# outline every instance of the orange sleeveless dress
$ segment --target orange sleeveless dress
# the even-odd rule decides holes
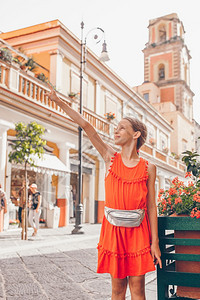
[[[102,224],[100,237],[98,245],[98,260],[97,273],[110,273],[115,278],[124,278],[127,276],[136,276],[143,275],[148,272],[156,270],[155,268],[150,251],[151,236],[150,231],[150,227],[147,212],[147,187],[146,183],[148,178],[148,162],[141,157],[138,164],[134,167],[128,167],[123,164],[120,152],[115,154],[111,161],[112,163],[109,169],[109,172],[105,179],[105,206],[112,208],[126,210],[140,209],[145,209],[145,216],[142,223],[139,227],[120,227],[110,224],[104,216]]]

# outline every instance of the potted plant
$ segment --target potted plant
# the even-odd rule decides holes
[[[19,69],[22,63],[21,62],[18,57],[13,57],[12,60],[12,64]]]
[[[149,139],[149,143],[153,146],[156,144],[156,140],[152,137]]]
[[[70,92],[69,94],[68,92],[68,96],[73,99],[77,99],[79,94],[79,93]]]
[[[176,154],[175,152],[171,152],[172,159],[173,158],[177,160],[181,159],[180,158],[180,155]]]
[[[104,114],[104,115],[108,121],[110,121],[116,118],[115,113],[109,112],[107,113]]]
[[[9,220],[9,228],[12,229],[20,227],[19,226],[19,220]]]
[[[36,74],[32,71],[36,69],[36,64],[34,60],[32,59],[34,58],[28,58],[28,59],[21,67],[21,69],[27,71],[27,74],[34,77],[35,75]]]
[[[0,59],[6,62],[7,62],[11,63],[12,59],[12,55],[10,50],[5,47],[2,47],[0,50]]]
[[[160,189],[158,196],[158,208],[160,217],[159,218],[159,227],[166,223],[173,230],[174,228],[174,239],[187,239],[200,240],[200,163],[196,158],[200,155],[196,152],[187,151],[183,153],[182,161],[187,165],[187,171],[184,177],[190,180],[186,183],[182,181],[177,177],[173,178],[170,188],[166,190]],[[185,261],[184,259],[175,261],[175,269],[177,272],[200,273],[200,261]],[[200,247],[192,244],[184,244],[177,243],[175,247],[175,253],[179,255],[186,254],[194,255],[200,253]],[[176,296],[200,299],[200,288],[178,286]],[[163,220],[162,221],[162,216],[166,216]],[[165,220],[167,216],[169,219]],[[168,228],[162,228],[167,230]],[[184,246],[189,245],[191,246]]]
[[[171,187],[167,190],[164,191],[163,189],[160,190],[158,196],[158,209],[160,215],[165,215],[169,216],[173,214],[179,215],[183,214],[188,216],[200,218],[200,162],[196,159],[200,155],[196,152],[187,151],[183,153],[182,161],[187,165],[187,171],[184,178],[188,178],[192,179],[187,184],[175,177],[172,181]]]
[[[169,150],[166,146],[165,148],[162,149],[163,152],[167,154]]]
[[[46,227],[46,220],[41,218],[39,221],[40,225],[40,229],[42,226],[42,228]]]
[[[159,214],[167,216],[174,215],[187,215],[187,216],[200,218],[200,180],[195,179],[190,181],[186,184],[182,181],[181,182],[177,176],[172,181],[171,187],[166,190],[160,189],[158,196],[158,206]],[[185,175],[186,178],[189,177],[192,179],[192,175],[189,171]]]
[[[36,78],[44,82],[46,82],[48,78],[43,74],[45,73],[40,73],[36,75]]]

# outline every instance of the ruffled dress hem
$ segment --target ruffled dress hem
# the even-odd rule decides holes
[[[146,247],[146,248],[141,250],[134,253],[124,253],[122,254],[113,252],[103,249],[104,248],[98,244],[98,257],[99,263],[97,269],[97,273],[109,273],[113,278],[117,278],[122,279],[128,276],[139,276],[144,275],[149,272],[155,271],[155,267],[152,258],[151,259],[150,247]]]

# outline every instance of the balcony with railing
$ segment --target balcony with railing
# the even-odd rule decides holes
[[[56,104],[48,98],[49,97],[44,94],[49,91],[49,90],[46,84],[34,77],[33,77],[26,72],[18,68],[14,65],[3,62],[0,59],[0,87],[1,87],[15,93],[20,96],[23,96],[23,98],[34,103],[49,110],[50,112],[54,112],[67,118],[69,118],[64,111]],[[83,114],[84,118],[90,122],[101,134],[109,136],[110,130],[110,126],[109,122],[102,117],[96,114],[85,107],[83,109]],[[59,97],[66,102],[69,106],[78,108],[78,104],[73,100],[69,97],[66,96],[58,92]]]
[[[184,163],[179,159],[181,158],[175,158],[172,156],[171,156],[169,151],[163,150],[158,149],[156,145],[152,145],[152,144],[147,142],[147,143],[144,144],[141,149],[141,152],[144,152],[147,156],[151,157],[156,158],[156,160],[160,161],[160,163],[164,163],[174,168],[175,168],[181,172],[185,172],[186,171],[186,167]]]

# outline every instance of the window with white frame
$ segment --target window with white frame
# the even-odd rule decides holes
[[[75,94],[80,92],[80,79],[78,70],[74,69],[71,69],[71,84],[70,93],[75,93]],[[88,89],[88,81],[86,76],[85,75],[82,82],[83,86],[82,89],[83,93],[82,98],[83,96],[83,106],[87,107],[87,103]]]
[[[187,149],[187,141],[184,139],[182,139],[182,152],[185,152]]]
[[[149,102],[149,93],[144,93],[143,96],[146,102]]]
[[[140,120],[142,120],[142,116],[132,108],[130,107],[128,107],[126,116],[134,118]]]
[[[148,122],[147,125],[147,140],[151,145],[155,145],[156,143],[156,130],[154,125]]]
[[[167,137],[164,133],[160,132],[160,149],[163,151],[167,151]]]
[[[116,117],[119,115],[121,116],[121,108],[119,104],[117,103],[117,99],[112,98],[108,95],[106,95],[105,98],[105,112],[103,113],[110,113],[108,112],[114,113]]]

